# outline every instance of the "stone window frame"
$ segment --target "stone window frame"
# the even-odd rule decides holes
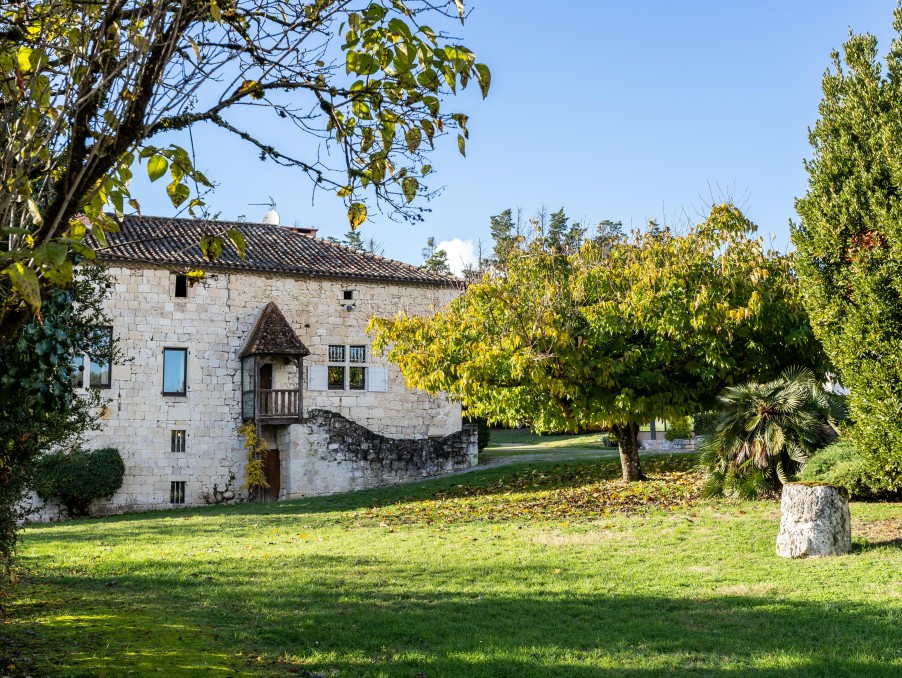
[[[188,358],[189,350],[187,347],[165,346],[162,351],[162,388],[161,395],[169,397],[186,397],[188,388],[187,379]],[[184,391],[177,391],[169,392],[165,390],[166,380],[166,355],[167,351],[179,351],[184,354],[183,367],[182,383]]]
[[[367,360],[370,350],[366,344],[328,344],[327,349],[327,391],[357,392],[367,392],[367,373],[370,365]],[[341,386],[331,383],[330,378],[331,370],[341,368],[343,377]],[[351,370],[361,370],[362,379],[359,386],[351,386]],[[355,349],[362,350],[362,360],[352,358]],[[340,352],[336,349],[340,349],[341,360],[333,359]]]
[[[174,272],[172,275],[172,281],[171,294],[173,299],[187,299],[190,286],[187,275],[182,273]],[[179,293],[183,291],[183,295]]]
[[[187,430],[183,429],[172,429],[170,439],[170,453],[183,454],[187,452]]]
[[[170,494],[169,503],[172,505],[185,505],[187,496],[187,481],[183,480],[170,480]]]

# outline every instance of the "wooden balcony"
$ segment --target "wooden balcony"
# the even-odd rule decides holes
[[[296,389],[257,389],[257,418],[260,422],[273,424],[290,423],[296,421],[301,418],[300,405],[300,391]]]

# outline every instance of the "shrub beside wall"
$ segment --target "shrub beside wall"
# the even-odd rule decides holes
[[[893,498],[882,487],[880,480],[876,474],[870,470],[864,458],[853,444],[847,441],[839,441],[815,453],[808,461],[799,474],[798,480],[822,482],[845,488],[853,499]]]
[[[122,458],[118,451],[112,447],[93,450],[80,449],[56,452],[45,455],[38,462],[35,476],[35,490],[44,502],[57,502],[66,508],[67,514],[71,517],[88,515],[91,502],[97,499],[110,499],[122,485],[125,470]]]

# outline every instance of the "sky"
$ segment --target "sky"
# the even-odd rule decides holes
[[[470,134],[466,159],[459,156],[454,136],[446,137],[433,156],[433,186],[444,186],[422,223],[398,222],[372,212],[360,233],[382,244],[383,255],[416,264],[422,263],[421,249],[430,235],[449,251],[450,265],[457,271],[480,239],[490,248],[489,217],[508,208],[522,208],[527,219],[544,205],[551,212],[563,207],[572,219],[591,226],[606,218],[639,228],[651,218],[670,224],[698,223],[710,204],[732,197],[776,249],[789,250],[789,220],[795,218],[794,199],[805,192],[807,178],[802,161],[811,154],[806,135],[816,120],[821,78],[850,31],[876,34],[883,55],[893,37],[892,14],[896,0],[760,0],[755,2],[567,0],[555,3],[532,0],[468,0],[472,12],[458,36],[493,71],[490,96],[482,101],[475,84],[448,103],[448,109],[468,113]],[[261,161],[249,146],[214,129],[199,127],[193,132],[198,166],[219,185],[206,202],[220,218],[259,221],[271,196],[284,224],[319,227],[321,236],[341,237],[347,229],[346,207],[329,192],[314,193],[305,175]],[[174,215],[163,187],[139,179],[132,188],[145,214]],[[250,129],[266,137],[266,121],[249,119]],[[172,139],[186,146],[187,137]]]

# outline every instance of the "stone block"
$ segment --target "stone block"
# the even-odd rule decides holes
[[[781,524],[776,544],[778,556],[791,558],[816,557],[847,554],[851,551],[851,527],[848,494],[844,488],[827,485],[812,485],[800,483],[788,483],[783,486],[781,505]]]

